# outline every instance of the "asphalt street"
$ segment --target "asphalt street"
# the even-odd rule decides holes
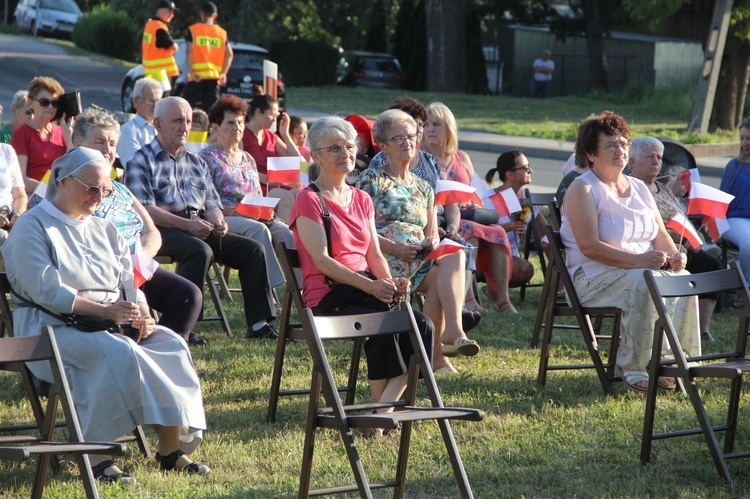
[[[54,76],[69,91],[77,88],[81,90],[83,105],[95,104],[111,111],[120,111],[120,88],[122,79],[129,68],[104,58],[69,55],[59,45],[27,36],[13,36],[0,34],[0,103],[9,111],[12,97],[16,90],[25,88],[33,77],[40,75]],[[478,174],[482,176],[494,165],[500,152],[519,147],[525,151],[533,171],[533,189],[539,192],[554,192],[561,178],[560,168],[574,148],[572,143],[524,137],[513,137],[466,130],[461,130],[459,134],[460,147],[469,154]],[[704,183],[718,187],[722,170],[729,158],[714,157],[697,159]],[[288,111],[310,121],[327,113],[323,112],[296,108],[291,100]]]

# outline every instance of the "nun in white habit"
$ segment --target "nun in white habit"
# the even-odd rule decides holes
[[[71,150],[53,163],[45,200],[19,218],[2,250],[11,287],[22,297],[56,314],[75,314],[109,319],[118,323],[129,321],[142,332],[140,344],[125,336],[104,332],[83,332],[14,297],[14,329],[17,336],[38,335],[44,325],[53,325],[85,440],[110,441],[131,431],[138,425],[154,425],[159,437],[158,461],[162,470],[174,470],[207,475],[211,470],[204,463],[194,462],[187,456],[200,445],[206,424],[199,381],[186,343],[170,330],[156,325],[142,294],[133,289],[132,265],[129,248],[117,229],[106,221],[92,216],[104,197],[113,194],[109,164],[98,150],[80,147]],[[135,483],[133,478],[119,469],[110,458],[91,456],[95,476],[101,480],[118,482],[123,485]],[[41,380],[53,381],[48,366],[32,365],[31,369]]]

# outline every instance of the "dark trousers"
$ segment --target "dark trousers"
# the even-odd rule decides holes
[[[545,98],[549,96],[549,89],[551,81],[549,80],[544,81],[540,81],[534,80],[532,86],[531,98]]]
[[[228,233],[222,239],[212,234],[204,241],[184,231],[173,228],[160,228],[163,243],[158,255],[169,256],[178,263],[177,273],[202,289],[205,277],[213,259],[234,269],[238,269],[242,291],[245,314],[248,327],[260,321],[271,321],[276,317],[267,269],[265,249],[261,244],[246,237]]]
[[[182,96],[188,101],[192,108],[198,107],[208,113],[210,109],[219,97],[219,91],[218,80],[212,79],[204,79],[199,82],[191,81],[187,82]]]
[[[145,283],[141,288],[145,295],[149,306],[160,313],[159,325],[169,328],[187,341],[200,315],[202,308],[202,289],[183,277],[159,267],[150,280]]]
[[[723,268],[719,259],[704,250],[699,250],[698,252],[688,251],[687,256],[687,263],[685,269],[692,274],[721,270]],[[715,300],[719,297],[717,293],[706,293],[708,294],[699,295],[699,299],[711,299]]]

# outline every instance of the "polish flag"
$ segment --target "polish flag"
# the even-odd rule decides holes
[[[684,237],[693,249],[699,248],[702,244],[699,234],[691,222],[681,213],[677,212],[672,219],[666,222],[665,226],[680,234],[680,238]]]
[[[734,196],[712,187],[699,183],[692,182],[691,185],[686,213],[689,215],[697,214],[701,214],[719,218],[726,218],[726,213],[730,203],[734,198]]]
[[[692,182],[701,183],[701,178],[697,167],[680,172],[680,181],[683,185],[685,187],[685,191],[689,193]]]
[[[435,205],[449,205],[457,203],[473,203],[479,206],[483,205],[481,198],[477,196],[475,188],[457,181],[443,180],[438,180],[436,185],[435,200]]]
[[[471,180],[470,185],[476,189],[476,194],[483,200],[495,194],[494,190],[489,187],[479,176],[479,175],[475,173]]]
[[[708,216],[703,218],[702,223],[706,226],[709,235],[713,241],[717,241],[728,229],[729,231],[730,226],[726,219],[722,218],[708,217]]]
[[[445,238],[427,255],[426,260],[438,260],[443,257],[448,256],[464,249],[464,246],[449,239]]]
[[[248,195],[243,198],[240,203],[236,206],[235,210],[242,215],[251,218],[263,220],[271,220],[273,216],[274,210],[279,201],[279,198],[272,198]]]
[[[300,182],[301,157],[297,156],[292,157],[269,157],[267,164],[267,183],[296,184]]]
[[[135,249],[131,256],[133,263],[134,285],[135,289],[140,288],[146,281],[150,280],[154,273],[158,269],[159,264],[147,254],[144,251],[141,244],[140,239],[136,237]]]
[[[485,200],[485,208],[496,210],[501,218],[523,210],[515,193],[511,187],[498,193],[494,194]]]

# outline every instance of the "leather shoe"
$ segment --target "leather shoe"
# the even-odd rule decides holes
[[[245,338],[248,339],[267,339],[274,340],[278,338],[279,336],[275,329],[269,324],[266,324],[256,331],[249,329],[247,330]]]
[[[482,317],[480,313],[471,311],[463,310],[462,313],[462,327],[464,332],[467,332],[476,327],[479,323]]]
[[[189,334],[188,341],[188,345],[192,347],[193,346],[203,346],[208,343],[207,342],[206,340],[199,337],[192,332]]]

